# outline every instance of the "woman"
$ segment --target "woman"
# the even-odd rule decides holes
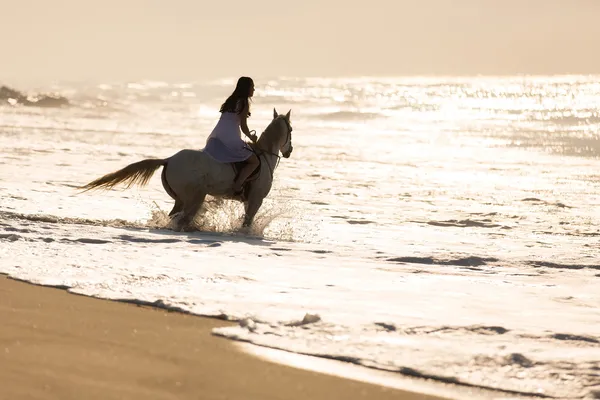
[[[207,139],[204,151],[219,162],[228,163],[247,161],[234,182],[233,189],[235,194],[240,194],[245,181],[259,165],[259,160],[252,150],[244,141],[241,136],[241,131],[254,142],[257,140],[256,136],[250,133],[247,123],[247,119],[250,115],[250,100],[254,93],[254,81],[248,77],[240,77],[232,94],[225,100],[220,109],[221,117],[213,130]]]

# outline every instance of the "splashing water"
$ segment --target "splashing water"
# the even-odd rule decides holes
[[[243,227],[244,208],[238,201],[207,196],[206,200],[190,225],[189,231],[208,232],[228,234],[240,234],[282,241],[300,241],[294,237],[294,223],[287,218],[293,215],[294,209],[272,201],[265,201],[256,216],[252,225],[248,228]],[[183,215],[182,211],[169,218],[168,212],[160,208],[161,207],[155,202],[150,205],[150,216],[146,223],[147,227],[153,229],[164,229],[177,230],[179,221]]]

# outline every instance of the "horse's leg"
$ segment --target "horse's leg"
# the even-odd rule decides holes
[[[167,215],[171,216],[182,211],[183,207],[183,203],[181,200],[177,199],[176,198],[174,206],[170,213]]]
[[[254,196],[250,195],[248,200],[245,204],[245,215],[243,225],[243,227],[249,227],[252,223],[256,214],[261,206],[263,201],[263,197]]]
[[[170,217],[179,212],[182,211],[183,203],[171,187],[168,182],[166,174],[167,172],[168,162],[164,165],[161,176],[161,180],[163,187],[167,193],[171,198],[175,200],[174,207],[168,215]]]
[[[206,193],[202,192],[198,192],[195,196],[193,196],[190,202],[183,204],[183,208],[184,214],[179,223],[179,230],[183,229],[190,224],[193,220],[195,216],[202,206],[206,196]]]

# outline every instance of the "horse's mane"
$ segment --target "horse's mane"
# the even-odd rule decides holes
[[[282,119],[285,119],[285,115],[279,115],[275,118],[274,118],[261,135],[257,142],[259,145],[262,143],[270,145],[278,138],[279,130],[282,122],[287,123]]]

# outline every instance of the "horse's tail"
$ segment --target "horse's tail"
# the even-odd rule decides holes
[[[167,159],[146,159],[141,161],[131,164],[115,172],[107,174],[91,182],[84,186],[80,187],[84,192],[93,189],[101,188],[102,189],[110,189],[121,183],[126,183],[126,189],[136,184],[142,186],[146,185],[157,169],[167,164]]]

